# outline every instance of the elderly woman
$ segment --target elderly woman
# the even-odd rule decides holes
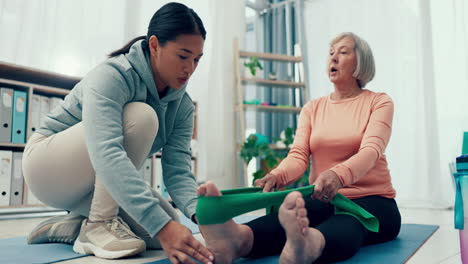
[[[285,199],[277,214],[270,214],[243,225],[239,225],[229,221],[221,225],[209,225],[201,227],[207,246],[215,255],[215,263],[229,263],[240,257],[259,257],[280,254],[280,263],[327,263],[340,261],[350,258],[364,245],[386,242],[394,239],[398,235],[401,224],[401,217],[394,198],[396,193],[393,187],[384,151],[389,142],[391,132],[393,113],[393,103],[390,97],[384,93],[377,93],[363,88],[374,78],[375,66],[371,50],[365,41],[353,33],[342,33],[331,42],[328,66],[328,75],[335,88],[330,95],[310,101],[302,109],[294,143],[288,155],[277,168],[263,178],[256,181],[254,185],[263,187],[266,192],[289,185],[299,178],[306,170],[310,155],[312,158],[310,183],[315,185],[315,191],[312,197],[303,197],[297,192],[290,193]],[[337,193],[341,193],[377,217],[380,223],[380,229],[376,233],[369,231],[354,217],[346,214],[334,214],[334,208],[329,202]],[[198,188],[199,195],[212,196],[222,195],[211,182]]]

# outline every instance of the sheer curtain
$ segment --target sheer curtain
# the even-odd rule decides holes
[[[468,3],[464,0],[434,1],[431,1],[431,11],[433,35],[435,84],[436,88],[436,104],[438,107],[437,117],[439,125],[440,158],[443,170],[442,174],[446,180],[447,163],[455,161],[455,157],[460,155],[462,146],[462,131],[468,131],[468,112],[466,108],[468,96]]]
[[[40,1],[14,0],[0,0],[0,34],[2,38],[0,45],[0,60],[12,63],[75,76],[82,76],[95,65],[106,58],[106,54],[119,47],[124,43],[126,0],[108,0],[98,1],[86,0],[77,2],[73,1],[45,0]]]
[[[76,76],[83,76],[96,65],[105,59],[110,52],[121,47],[136,36],[145,35],[150,20],[155,11],[169,1],[157,0],[108,0],[94,1],[90,0],[76,1],[42,0],[35,1],[19,0],[0,0],[0,57],[0,61]],[[233,41],[236,36],[242,41],[244,30],[244,1],[213,0],[187,1],[180,1],[194,9],[204,22],[207,32],[204,55],[187,88],[193,100],[198,102],[198,180],[203,181],[209,179],[213,180],[223,188],[231,188],[238,185],[234,172],[234,118],[233,107],[234,83]]]
[[[198,4],[205,1],[206,9],[200,8],[200,10],[206,10],[205,22],[207,26],[207,41],[205,45],[205,52],[203,66],[196,75],[191,82],[190,93],[199,103],[199,142],[200,146],[199,153],[199,177],[213,181],[222,188],[233,188],[242,184],[236,174],[235,164],[236,156],[235,141],[236,131],[234,110],[235,84],[234,51],[233,44],[236,37],[242,44],[245,31],[245,10],[244,1],[216,0],[190,2]]]
[[[258,51],[292,56],[298,54],[294,54],[294,46],[298,43],[295,19],[295,7],[293,2],[273,1],[270,8],[266,10],[261,16],[263,20],[264,30],[264,42],[263,49]],[[293,113],[261,112],[257,112],[256,116],[258,132],[267,136],[271,139],[279,138],[281,132],[288,127],[296,128],[297,114]],[[300,89],[285,89],[281,87],[276,87],[266,86],[257,88],[257,97],[263,102],[272,102],[284,105],[301,106],[306,102],[299,100],[296,103],[296,92],[301,93]],[[269,72],[275,72],[277,76],[278,80],[286,80],[295,76],[294,65],[291,63],[264,61],[264,74],[263,78],[268,79]]]
[[[326,75],[326,62],[330,40],[340,32],[353,31],[369,42],[376,62],[376,77],[366,88],[375,91],[386,92],[393,98],[395,105],[395,113],[392,137],[386,152],[394,185],[397,191],[397,199],[402,206],[413,207],[445,208],[453,205],[453,189],[447,163],[460,154],[462,131],[468,129],[467,115],[462,106],[468,97],[467,80],[467,10],[463,0],[455,1],[432,1],[416,0],[394,1],[357,0],[353,1],[325,0],[317,1],[305,0],[304,18],[309,64],[308,78],[310,83],[310,94],[313,99],[330,93],[333,89]]]

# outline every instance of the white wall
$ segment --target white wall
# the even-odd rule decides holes
[[[81,76],[91,69],[90,68],[103,60],[109,52],[121,46],[124,41],[123,31],[124,27],[125,5],[125,0],[105,0],[99,1],[85,0],[78,2],[51,0],[46,1],[8,0],[0,0],[0,60],[26,66],[77,76]]]

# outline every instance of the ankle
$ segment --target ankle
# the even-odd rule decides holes
[[[252,250],[254,237],[252,229],[249,226],[245,225],[239,225],[239,234],[241,234],[240,239],[239,248],[239,252],[238,252],[240,257],[246,257],[251,251]]]
[[[101,220],[97,221],[93,221],[88,219],[87,220],[85,225],[88,227],[92,227],[98,224],[104,223],[106,221],[99,221]]]
[[[312,243],[315,247],[316,250],[315,255],[319,256],[321,255],[326,243],[325,237],[324,236],[318,229],[314,228],[309,228],[309,236],[313,237],[312,238]]]
[[[112,218],[109,218],[105,220],[99,219],[95,219],[87,218],[86,223],[87,221],[87,225],[88,224],[104,223],[112,221],[115,217],[110,217]]]

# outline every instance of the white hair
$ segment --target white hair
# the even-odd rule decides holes
[[[357,80],[358,84],[360,88],[364,88],[366,84],[374,78],[375,74],[375,64],[372,52],[367,42],[355,34],[351,32],[344,32],[335,37],[330,43],[331,46],[335,44],[344,38],[349,37],[353,39],[354,43],[354,50],[356,54],[357,62],[356,68],[353,75]]]

